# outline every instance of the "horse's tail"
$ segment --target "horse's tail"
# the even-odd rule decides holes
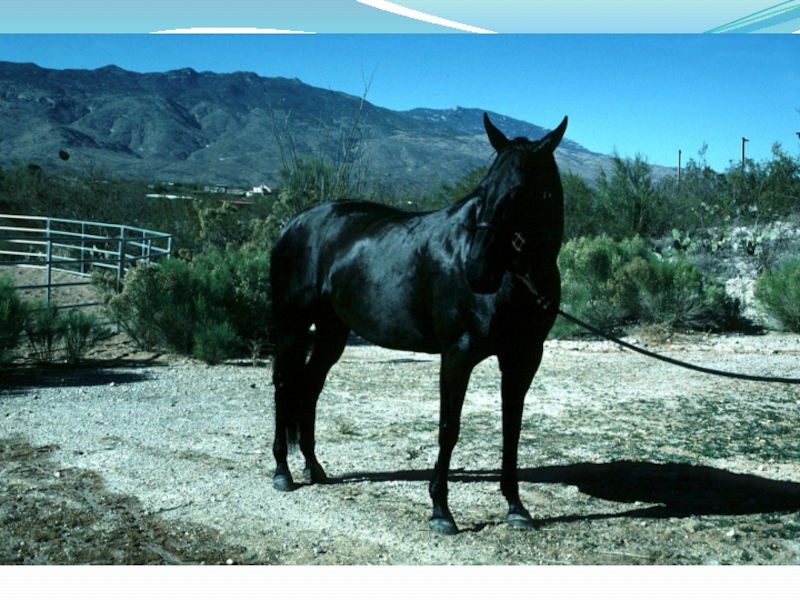
[[[308,304],[302,290],[296,291],[298,272],[302,272],[303,263],[298,263],[298,256],[302,256],[301,248],[306,241],[303,231],[290,223],[281,233],[273,248],[270,258],[270,279],[276,348],[273,366],[273,381],[275,389],[276,435],[285,433],[285,439],[290,447],[296,447],[300,437],[300,426],[303,416],[305,393],[303,375],[310,342],[307,309]]]
[[[299,407],[297,402],[286,402],[287,406],[285,425],[287,441],[288,444],[291,449],[295,449],[298,445],[300,434],[300,414]]]
[[[303,373],[304,359],[308,345],[307,336],[298,336],[292,345],[280,345],[276,353],[274,364],[273,381],[275,393],[275,412],[276,436],[281,428],[285,434],[285,439],[290,448],[296,448],[300,435],[300,426],[303,416],[305,392],[302,374]]]
[[[293,392],[289,383],[281,380],[279,376],[274,378],[275,396],[275,403],[274,408],[275,412],[276,434],[281,427],[285,433],[285,439],[290,448],[294,449],[298,444],[300,433],[301,408],[298,395]]]

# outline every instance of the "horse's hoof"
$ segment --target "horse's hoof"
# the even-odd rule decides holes
[[[317,466],[311,468],[307,467],[303,470],[303,474],[304,478],[308,483],[313,484],[324,484],[328,482],[328,478],[325,472],[321,466],[317,465]]]
[[[296,487],[291,477],[286,475],[276,475],[273,479],[273,486],[276,490],[285,492],[289,492],[294,491]]]
[[[509,513],[506,518],[506,520],[509,524],[512,527],[519,530],[530,530],[534,528],[533,520],[530,516],[517,513]]]
[[[429,525],[432,532],[444,535],[456,535],[459,531],[454,521],[443,518],[433,518],[429,520]]]

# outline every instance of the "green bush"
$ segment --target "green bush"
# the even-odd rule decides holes
[[[647,260],[637,256],[626,268],[626,272],[637,287],[637,320],[644,324],[655,324],[672,328],[722,330],[734,328],[739,323],[740,303],[727,295],[722,285],[705,275],[684,255],[678,254],[662,258],[652,254]]]
[[[209,319],[204,301],[207,294],[202,280],[192,268],[191,264],[181,260],[172,259],[161,262],[156,269],[149,271],[154,275],[159,297],[154,299],[155,305],[151,314],[146,316],[152,318],[164,342],[169,348],[182,354],[189,355],[193,353],[195,330],[200,322]]]
[[[203,296],[201,285],[188,262],[176,259],[169,259],[157,264],[144,264],[127,272],[123,281],[122,292],[107,297],[107,304],[111,316],[141,349],[150,351],[158,347],[165,347],[182,354],[190,355],[193,351],[196,325],[201,320],[198,314],[198,299]]]
[[[618,243],[606,235],[596,238],[580,238],[563,245],[558,261],[562,277],[562,309],[604,330],[611,330],[635,318],[637,313],[638,292],[635,284],[624,270],[635,257],[646,258],[649,252],[640,238]],[[567,334],[575,330],[575,326],[559,323],[554,335]]]
[[[0,364],[9,362],[13,355],[14,350],[18,345],[25,327],[28,312],[25,304],[21,299],[16,288],[7,274],[0,279]]]
[[[605,235],[597,238],[581,238],[565,244],[559,257],[559,266],[562,276],[562,307],[565,311],[602,329],[609,331],[629,323],[654,324],[669,327],[696,329],[729,329],[738,325],[740,308],[738,302],[727,295],[722,285],[702,273],[684,255],[676,254],[662,257],[649,250],[639,237],[617,243]],[[574,334],[578,328],[559,319],[551,336],[558,337]]]
[[[755,297],[764,307],[770,316],[776,319],[787,329],[796,333],[800,333],[800,258],[794,258],[775,268],[763,272],[756,282],[754,290]]]
[[[181,354],[192,355],[212,364],[233,356],[247,347],[254,362],[268,341],[272,322],[268,254],[262,250],[246,247],[224,251],[212,246],[190,262],[176,259],[166,260],[157,265],[143,265],[125,275],[122,293],[109,297],[108,304],[113,318],[118,319],[122,328],[144,349],[162,346]]]
[[[216,304],[224,312],[224,320],[228,322],[238,337],[247,347],[254,364],[269,340],[272,327],[271,291],[269,277],[269,253],[249,246],[225,252],[211,250],[196,259],[194,266],[206,275]]]
[[[71,364],[78,364],[86,353],[100,342],[111,337],[114,333],[102,324],[96,316],[90,313],[74,310],[61,315],[61,321],[63,344],[67,362]]]
[[[21,300],[9,277],[0,278],[0,363],[9,362],[24,333],[35,359],[41,363],[48,364],[54,362],[59,352],[63,350],[69,363],[78,363],[85,353],[99,342],[111,336],[112,332],[101,324],[96,316],[85,312],[73,311],[62,313],[57,306],[43,301],[25,302]]]
[[[48,304],[43,301],[37,301],[30,304],[30,315],[25,324],[25,330],[32,352],[38,362],[48,364],[53,363],[64,333],[64,326],[63,321],[60,317],[58,307],[52,304]]]
[[[142,351],[151,351],[161,343],[160,333],[153,315],[162,302],[156,265],[140,265],[126,273],[121,291],[116,290],[117,282],[113,277],[93,276],[92,282],[106,291],[105,302],[109,315]]]
[[[215,321],[207,321],[197,326],[194,336],[193,356],[211,365],[217,364],[233,355],[241,343],[239,338],[231,325],[226,321],[221,322]]]

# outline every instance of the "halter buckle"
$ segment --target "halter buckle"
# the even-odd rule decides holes
[[[512,247],[519,253],[521,253],[523,248],[526,243],[525,239],[519,232],[515,232],[515,236],[512,242]]]

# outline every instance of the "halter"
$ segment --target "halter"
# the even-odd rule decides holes
[[[520,232],[512,230],[511,228],[484,221],[475,225],[475,229],[483,229],[495,231],[501,230],[512,231],[514,235],[514,238],[511,243],[514,250],[521,254],[524,246],[527,242],[524,236]]]
[[[521,254],[525,245],[527,244],[527,241],[523,235],[519,232],[510,227],[487,221],[480,221],[475,226],[475,230],[483,229],[495,232],[500,231],[504,231],[513,233],[512,246],[516,252]],[[552,197],[552,193],[548,190],[543,193],[543,197],[546,201]]]

